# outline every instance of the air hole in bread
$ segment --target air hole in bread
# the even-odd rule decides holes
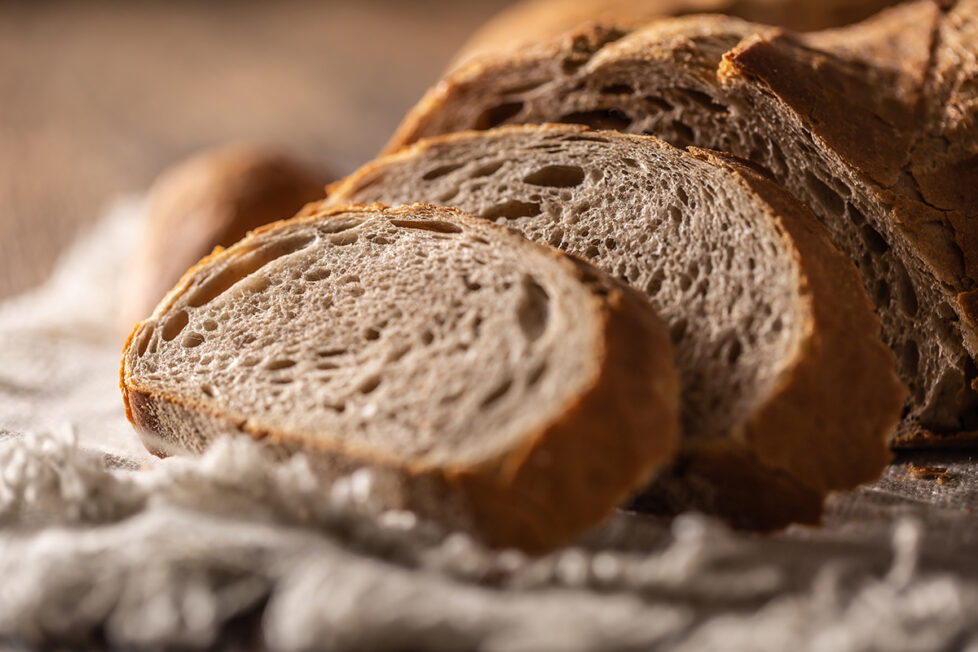
[[[815,199],[825,208],[836,214],[841,213],[844,209],[845,205],[843,200],[837,193],[810,170],[805,170],[804,183],[806,187]]]
[[[338,369],[340,365],[330,362],[320,362],[315,365],[315,368],[320,371],[332,371]]]
[[[335,411],[339,413],[343,413],[347,406],[343,403],[325,402],[323,404],[325,408]]]
[[[877,280],[874,290],[875,303],[879,306],[889,306],[891,295],[889,283],[883,278]]]
[[[498,385],[495,389],[491,391],[481,403],[481,407],[484,409],[489,407],[500,399],[509,391],[512,386],[512,379],[507,379]]]
[[[629,127],[633,121],[631,117],[617,109],[605,109],[601,110],[597,110],[569,113],[560,118],[559,122],[567,124],[579,124],[588,126],[594,129],[605,129],[609,130],[622,131]]]
[[[500,218],[509,219],[515,219],[525,217],[533,217],[539,215],[542,209],[540,203],[517,201],[519,200],[510,200],[494,206],[490,207],[481,214],[482,217],[488,220],[494,221]]]
[[[205,395],[211,398],[215,398],[215,391],[213,387],[209,384],[202,384],[200,387],[201,392]]]
[[[869,224],[864,224],[861,230],[861,237],[868,250],[872,253],[878,255],[885,253],[889,248],[889,246],[881,234]]]
[[[906,269],[900,261],[892,259],[896,287],[898,304],[901,310],[907,315],[911,317],[916,316],[919,306],[918,299]]]
[[[525,176],[523,180],[524,182],[532,185],[563,188],[575,187],[581,184],[585,178],[585,172],[580,166],[556,165],[550,165],[539,169]]]
[[[323,280],[329,277],[332,273],[329,268],[316,268],[306,272],[303,276],[304,280],[311,282],[315,282]]]
[[[654,273],[646,285],[646,293],[651,297],[657,296],[660,291],[665,278],[665,274],[663,270],[659,269],[654,272]]]
[[[624,157],[620,159],[623,164],[630,168],[637,169],[640,167],[638,163],[635,159],[628,157]]]
[[[422,332],[420,338],[422,343],[427,346],[431,344],[434,340],[434,334],[430,329],[426,329],[426,330]]]
[[[375,328],[367,328],[364,332],[364,338],[368,341],[374,341],[380,339],[380,331]]]
[[[524,102],[509,102],[494,106],[482,112],[476,120],[473,128],[481,130],[490,129],[500,125],[519,114],[523,110]]]
[[[863,213],[857,208],[853,204],[849,203],[846,207],[849,218],[852,222],[858,226],[866,223],[866,219]]]
[[[346,349],[335,348],[333,349],[322,349],[316,352],[316,355],[321,358],[327,358],[342,355],[349,351]]]
[[[549,318],[549,309],[550,297],[539,283],[529,275],[524,275],[521,285],[522,294],[517,313],[518,322],[524,335],[529,342],[537,340],[545,331]]]
[[[187,294],[187,306],[196,307],[206,305],[237,282],[250,276],[267,264],[279,258],[296,252],[312,244],[315,238],[308,235],[295,235],[268,243],[238,257],[225,267],[206,279]]]
[[[561,244],[563,243],[564,233],[562,229],[556,228],[551,233],[548,239],[548,244],[553,247],[560,248]]]
[[[439,196],[438,201],[444,203],[449,201],[455,197],[459,193],[460,189],[457,185]]]
[[[386,359],[390,362],[395,362],[403,358],[410,350],[410,345],[403,345],[392,349],[388,354]]]
[[[194,348],[202,344],[204,341],[203,335],[195,332],[191,332],[184,336],[180,344],[185,348]]]
[[[634,89],[631,85],[623,83],[619,83],[617,84],[612,84],[604,86],[600,90],[601,94],[612,95],[629,95],[634,93]]]
[[[461,233],[462,229],[460,226],[439,220],[391,220],[392,225],[402,228],[407,228],[428,231],[445,234],[454,234]]]
[[[678,224],[682,222],[683,220],[682,212],[680,208],[674,205],[673,205],[668,208],[668,212],[670,217],[674,223]]]
[[[137,350],[137,355],[142,356],[146,351],[149,343],[155,331],[153,324],[147,324],[143,329],[140,335],[139,344]]]
[[[164,341],[171,341],[180,334],[187,325],[189,321],[189,314],[184,310],[179,310],[166,319],[161,328],[160,335]]]
[[[359,238],[358,233],[347,231],[345,232],[331,235],[329,239],[333,245],[342,246],[352,244],[357,242]]]
[[[503,166],[504,162],[502,161],[497,161],[485,164],[484,164],[475,169],[470,175],[473,178],[488,176],[495,173]]]
[[[423,175],[422,179],[426,181],[437,179],[446,175],[463,167],[464,163],[458,163],[456,164],[452,164],[444,165],[434,168]]]
[[[463,283],[467,290],[471,292],[475,292],[482,289],[482,285],[475,281],[471,280],[468,274],[463,274],[462,279]]]
[[[727,347],[726,357],[727,361],[730,365],[735,365],[740,358],[743,352],[743,346],[739,339],[732,337]]]
[[[381,377],[378,375],[371,375],[366,378],[359,384],[357,388],[360,393],[365,395],[373,392],[379,387],[382,381]]]
[[[653,107],[663,112],[668,112],[673,110],[674,106],[669,102],[663,98],[651,96],[648,96],[643,99]]]
[[[692,279],[689,275],[684,273],[679,276],[679,287],[682,292],[686,292],[691,287],[692,283]]]
[[[284,358],[272,360],[267,363],[265,368],[271,371],[284,369],[293,367],[297,364],[295,360]]]
[[[247,367],[252,367],[257,365],[261,361],[259,357],[249,355],[241,359],[242,360],[238,363],[242,366]]]
[[[294,382],[294,378],[285,376],[281,377],[278,377],[270,379],[269,382],[276,385],[285,385],[290,384]]]
[[[707,94],[697,90],[688,88],[677,89],[684,94],[695,103],[709,111],[715,113],[722,113],[727,111],[729,107],[717,102],[714,98]]]

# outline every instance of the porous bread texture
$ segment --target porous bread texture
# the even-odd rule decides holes
[[[131,259],[117,321],[122,337],[130,333],[135,323],[146,318],[187,269],[218,246],[229,246],[243,237],[248,231],[296,212],[307,203],[323,197],[323,186],[331,177],[284,153],[254,145],[234,144],[202,151],[164,171],[156,180],[148,193],[141,231]]]
[[[538,549],[561,544],[602,519],[673,456],[678,430],[678,385],[668,333],[643,297],[588,266],[455,210],[421,205],[390,209],[379,206],[325,210],[311,204],[300,217],[259,229],[226,251],[218,251],[190,270],[149,319],[136,327],[123,354],[122,388],[129,415],[153,453],[198,452],[220,433],[248,433],[286,451],[304,451],[321,464],[343,468],[368,463],[394,474],[403,487],[396,500],[451,525],[469,527],[492,543]]]
[[[969,200],[978,152],[974,92],[966,80],[974,62],[975,0],[960,3],[946,15],[931,1],[916,2],[889,10],[862,24],[830,32],[801,36],[727,17],[698,16],[658,21],[618,39],[603,38],[583,56],[575,43],[588,42],[591,33],[531,47],[511,55],[479,59],[457,71],[433,89],[409,115],[391,142],[391,149],[431,135],[517,123],[567,122],[655,135],[679,146],[694,145],[728,151],[759,163],[814,211],[861,273],[864,287],[876,306],[884,340],[896,354],[898,374],[911,387],[896,443],[952,441],[978,435],[978,394],[973,387],[978,375],[974,357],[978,352],[978,203]],[[920,131],[921,115],[930,116]]]
[[[727,458],[754,482],[785,496],[780,501],[736,500],[742,480],[710,470],[696,483],[676,481],[686,488],[669,506],[719,512],[740,526],[775,527],[795,520],[818,521],[823,494],[876,478],[887,461],[885,441],[898,417],[904,390],[894,376],[892,356],[878,340],[878,327],[853,266],[840,255],[814,217],[776,186],[739,161],[704,151],[684,152],[656,139],[564,125],[501,128],[430,139],[370,164],[330,188],[329,202],[376,201],[397,205],[418,199],[452,205],[588,260],[645,293],[670,327],[682,381],[682,460]],[[657,489],[658,505],[664,495],[679,495]]]

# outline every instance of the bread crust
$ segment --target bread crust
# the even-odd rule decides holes
[[[406,491],[404,505],[454,527],[467,527],[491,544],[540,551],[568,542],[584,529],[599,522],[673,457],[678,437],[678,381],[667,331],[641,296],[568,256],[534,245],[498,227],[487,228],[483,222],[451,210],[457,222],[492,232],[511,245],[532,248],[535,254],[550,257],[593,288],[591,309],[599,316],[602,330],[595,347],[598,372],[557,418],[524,436],[520,446],[475,463],[451,466],[401,459],[378,450],[344,445],[328,437],[310,439],[263,427],[245,415],[228,414],[150,390],[134,378],[127,364],[143,324],[137,325],[125,346],[119,382],[128,417],[152,453],[202,452],[216,436],[246,434],[282,453],[302,450],[319,466],[343,472],[364,464],[399,476]],[[315,221],[358,212],[372,214],[382,209],[379,205],[326,208],[312,203],[298,217],[258,229],[245,241],[225,251],[218,250],[190,270],[153,314],[161,316],[186,289],[198,272],[218,260],[233,255],[260,234],[299,221]],[[390,214],[414,215],[418,205],[391,210]],[[453,516],[456,507],[464,512],[464,517]]]

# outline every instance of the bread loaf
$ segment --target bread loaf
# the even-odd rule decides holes
[[[757,162],[813,210],[858,269],[881,321],[883,338],[896,354],[899,375],[911,387],[895,444],[954,443],[978,436],[978,367],[973,359],[978,352],[978,217],[977,184],[978,136],[975,119],[976,0],[966,0],[946,12],[929,0],[897,7],[854,27],[803,36],[731,18],[703,16],[659,21],[619,39],[594,38],[591,32],[505,56],[483,58],[458,70],[429,93],[405,121],[392,143],[393,148],[427,136],[512,123],[569,122],[659,136],[678,146],[694,145],[728,151]]]
[[[261,228],[228,249],[216,252],[191,269],[148,319],[137,326],[126,345],[121,372],[126,412],[154,453],[199,452],[218,434],[246,434],[284,451],[303,451],[317,464],[341,470],[367,465],[398,480],[388,507],[408,507],[455,527],[467,527],[491,543],[537,550],[564,543],[598,521],[648,481],[674,454],[678,424],[678,385],[668,333],[643,297],[587,265],[452,209],[416,205],[392,210],[377,206],[326,210],[312,204],[300,217]]]
[[[453,205],[589,260],[645,293],[670,326],[682,380],[683,428],[680,461],[643,503],[675,511],[692,507],[721,514],[739,526],[769,528],[795,521],[817,522],[824,494],[877,478],[888,458],[885,441],[899,417],[904,391],[893,372],[893,356],[878,340],[879,326],[853,267],[838,251],[812,214],[767,178],[739,159],[700,150],[682,151],[653,138],[554,125],[543,127],[513,127],[434,138],[372,163],[330,188],[330,203],[378,201],[397,205],[419,200]]]

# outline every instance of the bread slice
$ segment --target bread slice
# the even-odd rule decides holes
[[[408,117],[392,143],[397,146],[428,136],[507,123],[573,122],[637,133],[652,133],[678,146],[694,145],[727,151],[759,163],[814,211],[861,273],[863,284],[876,306],[884,339],[897,355],[899,376],[911,387],[896,443],[960,441],[978,432],[978,367],[973,360],[978,351],[978,202],[974,202],[976,147],[974,67],[974,0],[968,0],[946,15],[928,0],[895,8],[857,26],[803,36],[730,18],[705,16],[659,21],[615,41],[601,40],[591,49],[578,47],[588,36],[540,45],[517,54],[474,61],[437,86]],[[931,117],[921,132],[922,113]]]
[[[741,526],[774,527],[795,520],[817,522],[824,493],[877,478],[888,458],[885,441],[897,419],[904,392],[893,372],[893,356],[878,340],[879,328],[853,266],[840,254],[815,218],[781,189],[740,160],[701,150],[684,152],[653,138],[554,125],[543,127],[510,127],[431,139],[369,165],[330,188],[330,202],[373,201],[396,204],[418,200],[448,203],[585,258],[644,292],[670,326],[682,379],[683,413],[682,461],[675,471],[672,508],[694,507],[723,514]],[[742,490],[749,479],[754,495]]]
[[[453,525],[469,527],[491,543],[541,549],[562,543],[604,518],[673,456],[678,430],[678,382],[667,331],[642,296],[585,264],[452,209],[418,205],[391,210],[376,205],[325,210],[311,204],[303,216],[261,228],[227,250],[218,250],[189,271],[148,320],[137,326],[125,348],[121,376],[127,414],[153,453],[198,452],[219,434],[247,434],[282,449],[304,451],[319,463],[342,469],[366,463],[394,475],[404,492],[390,507],[409,507]]]

